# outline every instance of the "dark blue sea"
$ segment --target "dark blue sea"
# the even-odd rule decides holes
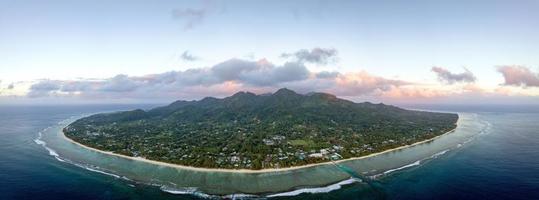
[[[408,108],[461,112],[471,112],[477,114],[491,125],[490,131],[480,135],[468,144],[457,150],[448,152],[426,163],[397,171],[372,183],[370,187],[365,187],[359,184],[344,185],[341,189],[327,193],[305,194],[278,198],[282,199],[539,199],[539,106],[448,106],[408,105]],[[150,108],[154,105],[44,106],[19,106],[0,106],[0,199],[197,199],[201,197],[188,195],[177,195],[163,192],[160,188],[143,184],[131,184],[121,179],[95,172],[64,162],[60,162],[41,146],[34,142],[40,131],[70,117],[89,113],[140,108]]]

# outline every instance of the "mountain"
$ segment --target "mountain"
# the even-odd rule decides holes
[[[320,93],[299,94],[291,90],[283,88],[270,95],[258,95],[248,92],[239,92],[231,96],[221,99],[209,97],[196,101],[176,101],[169,105],[148,110],[137,110],[93,115],[76,121],[63,130],[66,136],[85,145],[130,156],[141,156],[149,159],[197,167],[258,169],[294,166],[360,156],[428,139],[444,133],[455,128],[458,115],[454,114],[412,111],[384,104],[358,103],[338,98],[332,94]]]

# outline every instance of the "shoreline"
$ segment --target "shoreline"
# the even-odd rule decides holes
[[[364,156],[356,157],[333,161],[331,160],[326,162],[307,164],[308,165],[297,166],[282,168],[276,168],[255,170],[249,169],[234,169],[206,168],[187,166],[183,165],[175,164],[152,160],[140,157],[133,157],[102,150],[87,146],[69,138],[64,134],[63,129],[64,128],[60,129],[62,137],[68,141],[83,148],[104,154],[110,155],[135,161],[145,162],[147,163],[169,167],[180,169],[196,171],[207,172],[216,172],[239,173],[265,173],[280,172],[294,170],[319,166],[324,165],[334,165],[343,162],[353,160],[365,159],[371,157],[404,149],[425,143],[432,141],[440,137],[453,132],[458,128],[458,126],[453,129],[435,137],[421,141],[408,145],[406,145],[390,149],[375,153],[369,154]],[[457,120],[457,124],[460,119],[460,116]]]

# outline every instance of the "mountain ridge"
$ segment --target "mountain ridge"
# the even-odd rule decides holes
[[[444,133],[455,128],[458,115],[452,114],[405,110],[394,106],[367,102],[357,103],[339,98],[332,94],[320,93],[299,94],[283,87],[270,95],[259,95],[249,92],[238,92],[228,97],[222,98],[207,97],[196,101],[176,101],[168,105],[144,111],[140,109],[127,111],[94,115],[77,120],[64,129],[66,136],[85,145],[130,156],[142,156],[155,160],[196,167],[245,169],[256,169],[285,167],[322,162],[333,159],[341,159],[365,155],[431,138]]]

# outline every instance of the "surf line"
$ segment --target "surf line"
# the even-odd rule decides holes
[[[335,167],[341,171],[346,173],[350,175],[351,177],[355,179],[359,179],[360,181],[365,183],[374,190],[379,197],[385,197],[385,195],[381,186],[379,182],[378,182],[374,179],[367,177],[355,172],[354,170],[346,166],[345,166],[333,161],[331,161]]]

